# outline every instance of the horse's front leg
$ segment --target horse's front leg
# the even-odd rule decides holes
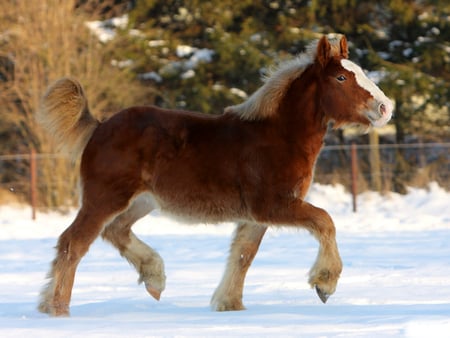
[[[324,210],[316,207],[302,200],[296,200],[288,205],[290,206],[283,210],[278,210],[276,215],[271,215],[272,220],[272,224],[289,225],[302,227],[308,230],[319,241],[319,248],[317,258],[309,273],[309,283],[316,291],[321,300],[325,303],[329,297],[335,292],[338,280],[342,270],[342,262],[338,250],[336,239],[336,230],[333,222],[329,214]]]
[[[230,252],[226,268],[221,282],[217,288],[211,300],[211,307],[217,311],[221,311],[244,310],[242,299],[244,283],[246,274],[257,252],[262,239],[266,231],[266,227],[253,224],[239,224],[236,230],[233,241],[231,245]]]

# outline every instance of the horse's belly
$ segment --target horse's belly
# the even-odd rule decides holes
[[[191,223],[216,223],[234,221],[244,218],[245,213],[240,201],[232,196],[217,195],[196,195],[189,192],[173,193],[170,197],[162,194],[160,195],[155,194],[154,198],[161,212],[184,222]]]

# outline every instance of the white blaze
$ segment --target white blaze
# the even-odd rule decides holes
[[[354,73],[358,85],[368,91],[373,98],[377,104],[374,112],[369,112],[368,118],[370,119],[372,123],[375,127],[379,127],[384,125],[392,118],[393,105],[392,101],[382,92],[378,86],[368,78],[360,67],[351,61],[346,59],[342,59],[341,64],[345,69]],[[384,113],[380,107],[383,103],[384,107]],[[375,111],[376,115],[372,115]]]

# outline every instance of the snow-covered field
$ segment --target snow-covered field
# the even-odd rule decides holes
[[[37,298],[54,253],[53,249],[58,235],[73,220],[74,212],[64,216],[56,213],[40,214],[35,222],[30,220],[31,211],[27,207],[0,206],[0,337],[217,337],[434,337],[450,337],[450,194],[432,183],[429,190],[412,189],[407,196],[392,194],[384,196],[374,193],[359,195],[357,214],[351,212],[351,198],[342,187],[314,185],[308,198],[312,203],[325,209],[332,215],[337,226],[339,247],[345,265],[336,294],[324,306],[307,283],[307,273],[315,258],[318,244],[307,232],[282,229],[269,231],[248,274],[244,296],[247,311],[219,313],[209,310],[209,299],[221,277],[233,228],[231,224],[185,226],[154,213],[141,220],[134,228],[141,238],[158,250],[166,262],[167,285],[160,302],[153,300],[137,282],[137,274],[112,247],[100,240],[95,242],[79,267],[74,286],[70,318],[50,318],[36,311]]]

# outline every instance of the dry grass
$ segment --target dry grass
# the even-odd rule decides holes
[[[26,152],[33,147],[40,153],[54,153],[56,148],[51,137],[36,124],[35,115],[41,97],[50,83],[63,76],[75,77],[84,85],[92,112],[100,118],[122,107],[140,103],[146,92],[130,74],[123,70],[112,67],[109,59],[110,47],[102,45],[88,30],[85,24],[88,18],[74,11],[75,0],[43,0],[41,1],[8,1],[3,4],[0,13],[0,46],[3,55],[9,55],[14,60],[14,75],[6,82],[0,82],[0,119],[7,125],[14,129],[19,137],[14,138],[16,144],[3,144],[0,151],[8,153]],[[52,206],[76,203],[77,197],[72,193],[76,190],[77,170],[63,158],[50,161],[41,161],[39,168],[39,178],[50,184],[42,184],[39,194],[39,201],[42,206]],[[17,175],[27,176],[28,172],[21,172]],[[3,176],[0,172],[0,183]]]
[[[9,190],[4,189],[0,189],[0,205],[15,205],[24,204],[25,202],[21,196],[14,193]]]

